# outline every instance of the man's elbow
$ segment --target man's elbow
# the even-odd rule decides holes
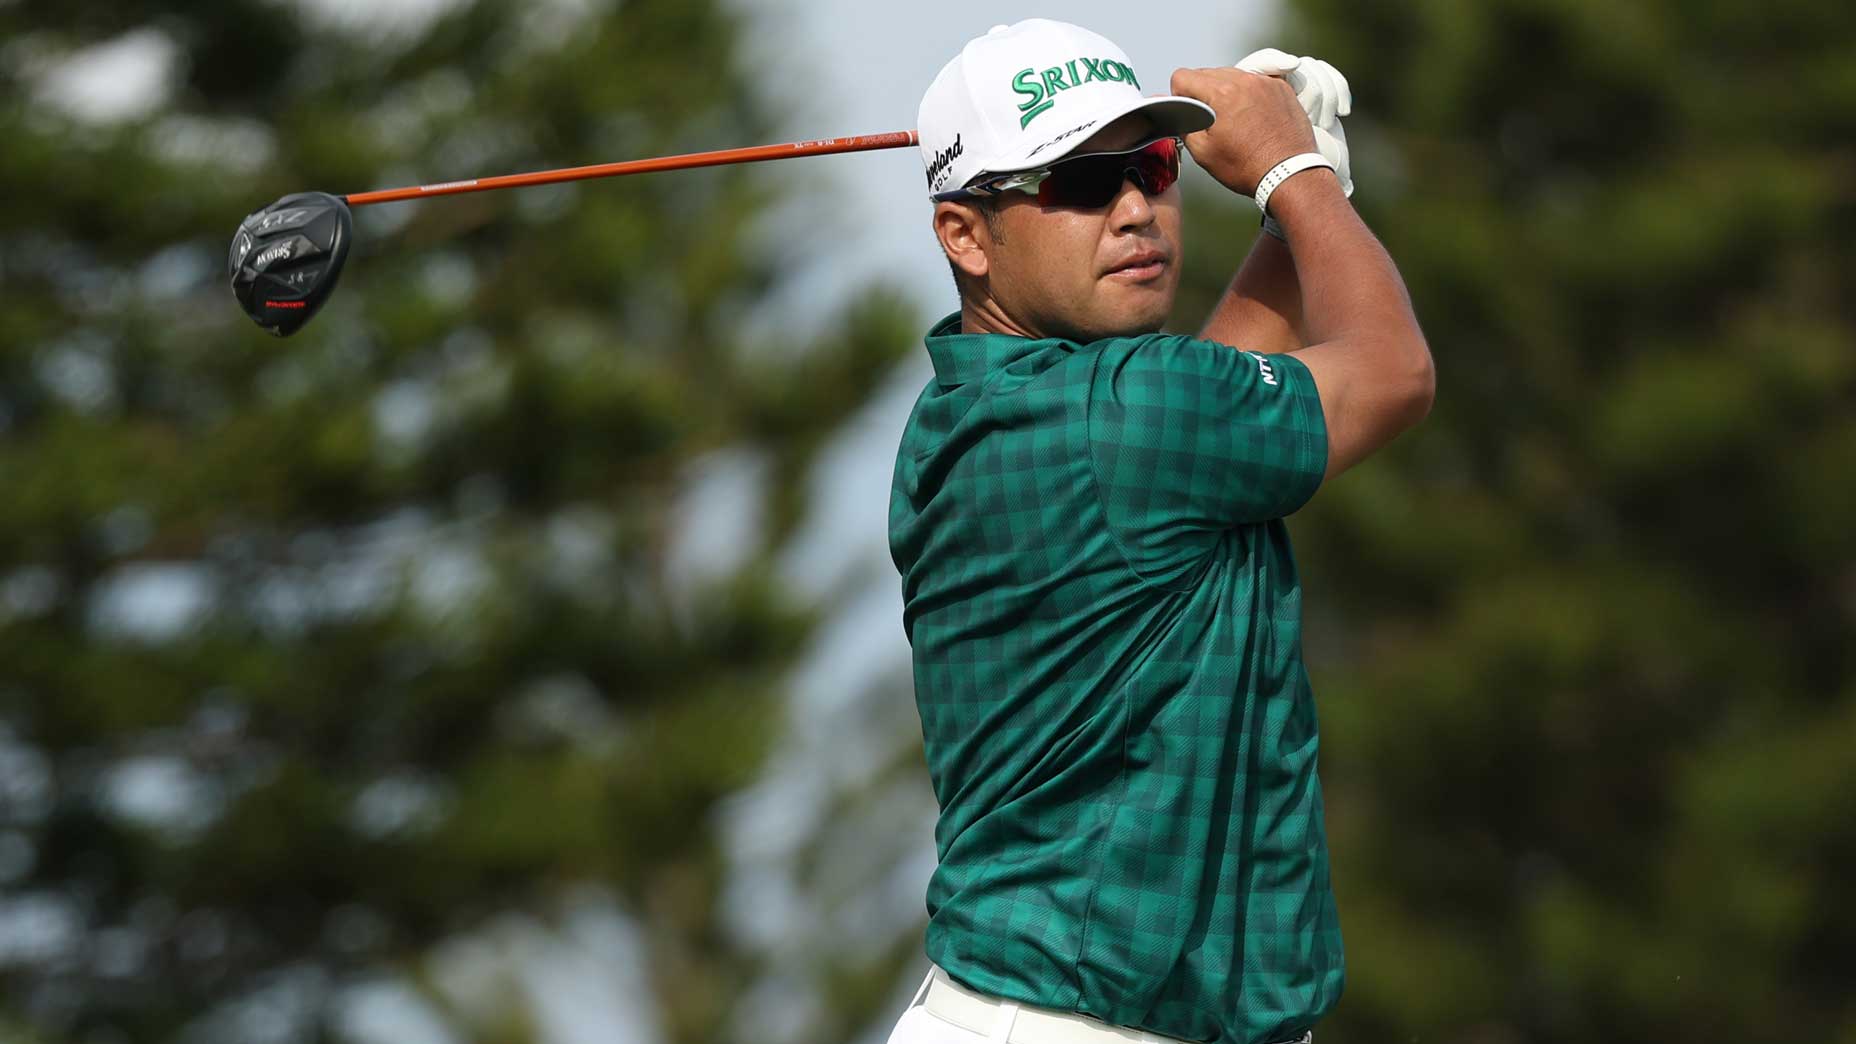
[[[1413,428],[1427,417],[1435,401],[1436,379],[1434,363],[1427,344],[1421,334],[1414,334],[1402,354],[1406,361],[1401,377],[1400,415],[1405,429]]]

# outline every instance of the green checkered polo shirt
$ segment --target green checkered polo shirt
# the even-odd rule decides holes
[[[936,372],[916,402],[899,445],[889,515],[891,553],[900,572],[927,762],[939,804],[938,867],[929,884],[926,953],[955,979],[980,992],[1187,1040],[1259,1044],[1299,1035],[1337,1002],[1345,976],[1316,774],[1317,718],[1300,651],[1300,588],[1283,519],[1311,498],[1325,469],[1328,441],[1314,381],[1299,360],[1164,334],[1078,343],[959,332],[957,314],[938,323],[925,340]]]

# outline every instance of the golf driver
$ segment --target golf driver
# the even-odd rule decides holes
[[[350,207],[427,197],[642,173],[807,156],[916,146],[919,140],[915,130],[713,151],[340,195],[312,192],[291,194],[245,217],[234,237],[227,261],[232,289],[241,307],[260,327],[282,338],[305,326],[332,294],[353,240]]]

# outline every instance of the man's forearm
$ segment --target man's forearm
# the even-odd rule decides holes
[[[1290,234],[1301,275],[1299,282],[1304,308],[1301,325],[1310,343],[1353,337],[1391,338],[1428,359],[1404,283],[1389,255],[1342,195],[1331,170],[1313,170],[1290,179],[1271,198],[1271,207]]]
[[[1284,353],[1305,347],[1301,289],[1291,252],[1285,243],[1268,234],[1259,234],[1250,252],[1199,334],[1201,339],[1230,345],[1244,350],[1265,353]]]

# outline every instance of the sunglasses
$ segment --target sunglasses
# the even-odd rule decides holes
[[[995,196],[1014,189],[1034,196],[1039,206],[1096,209],[1107,205],[1119,195],[1124,181],[1132,178],[1147,196],[1160,195],[1180,179],[1182,143],[1177,137],[1165,137],[1123,151],[1085,154],[1067,158],[1040,169],[1010,173],[959,189],[933,194],[934,202]]]

